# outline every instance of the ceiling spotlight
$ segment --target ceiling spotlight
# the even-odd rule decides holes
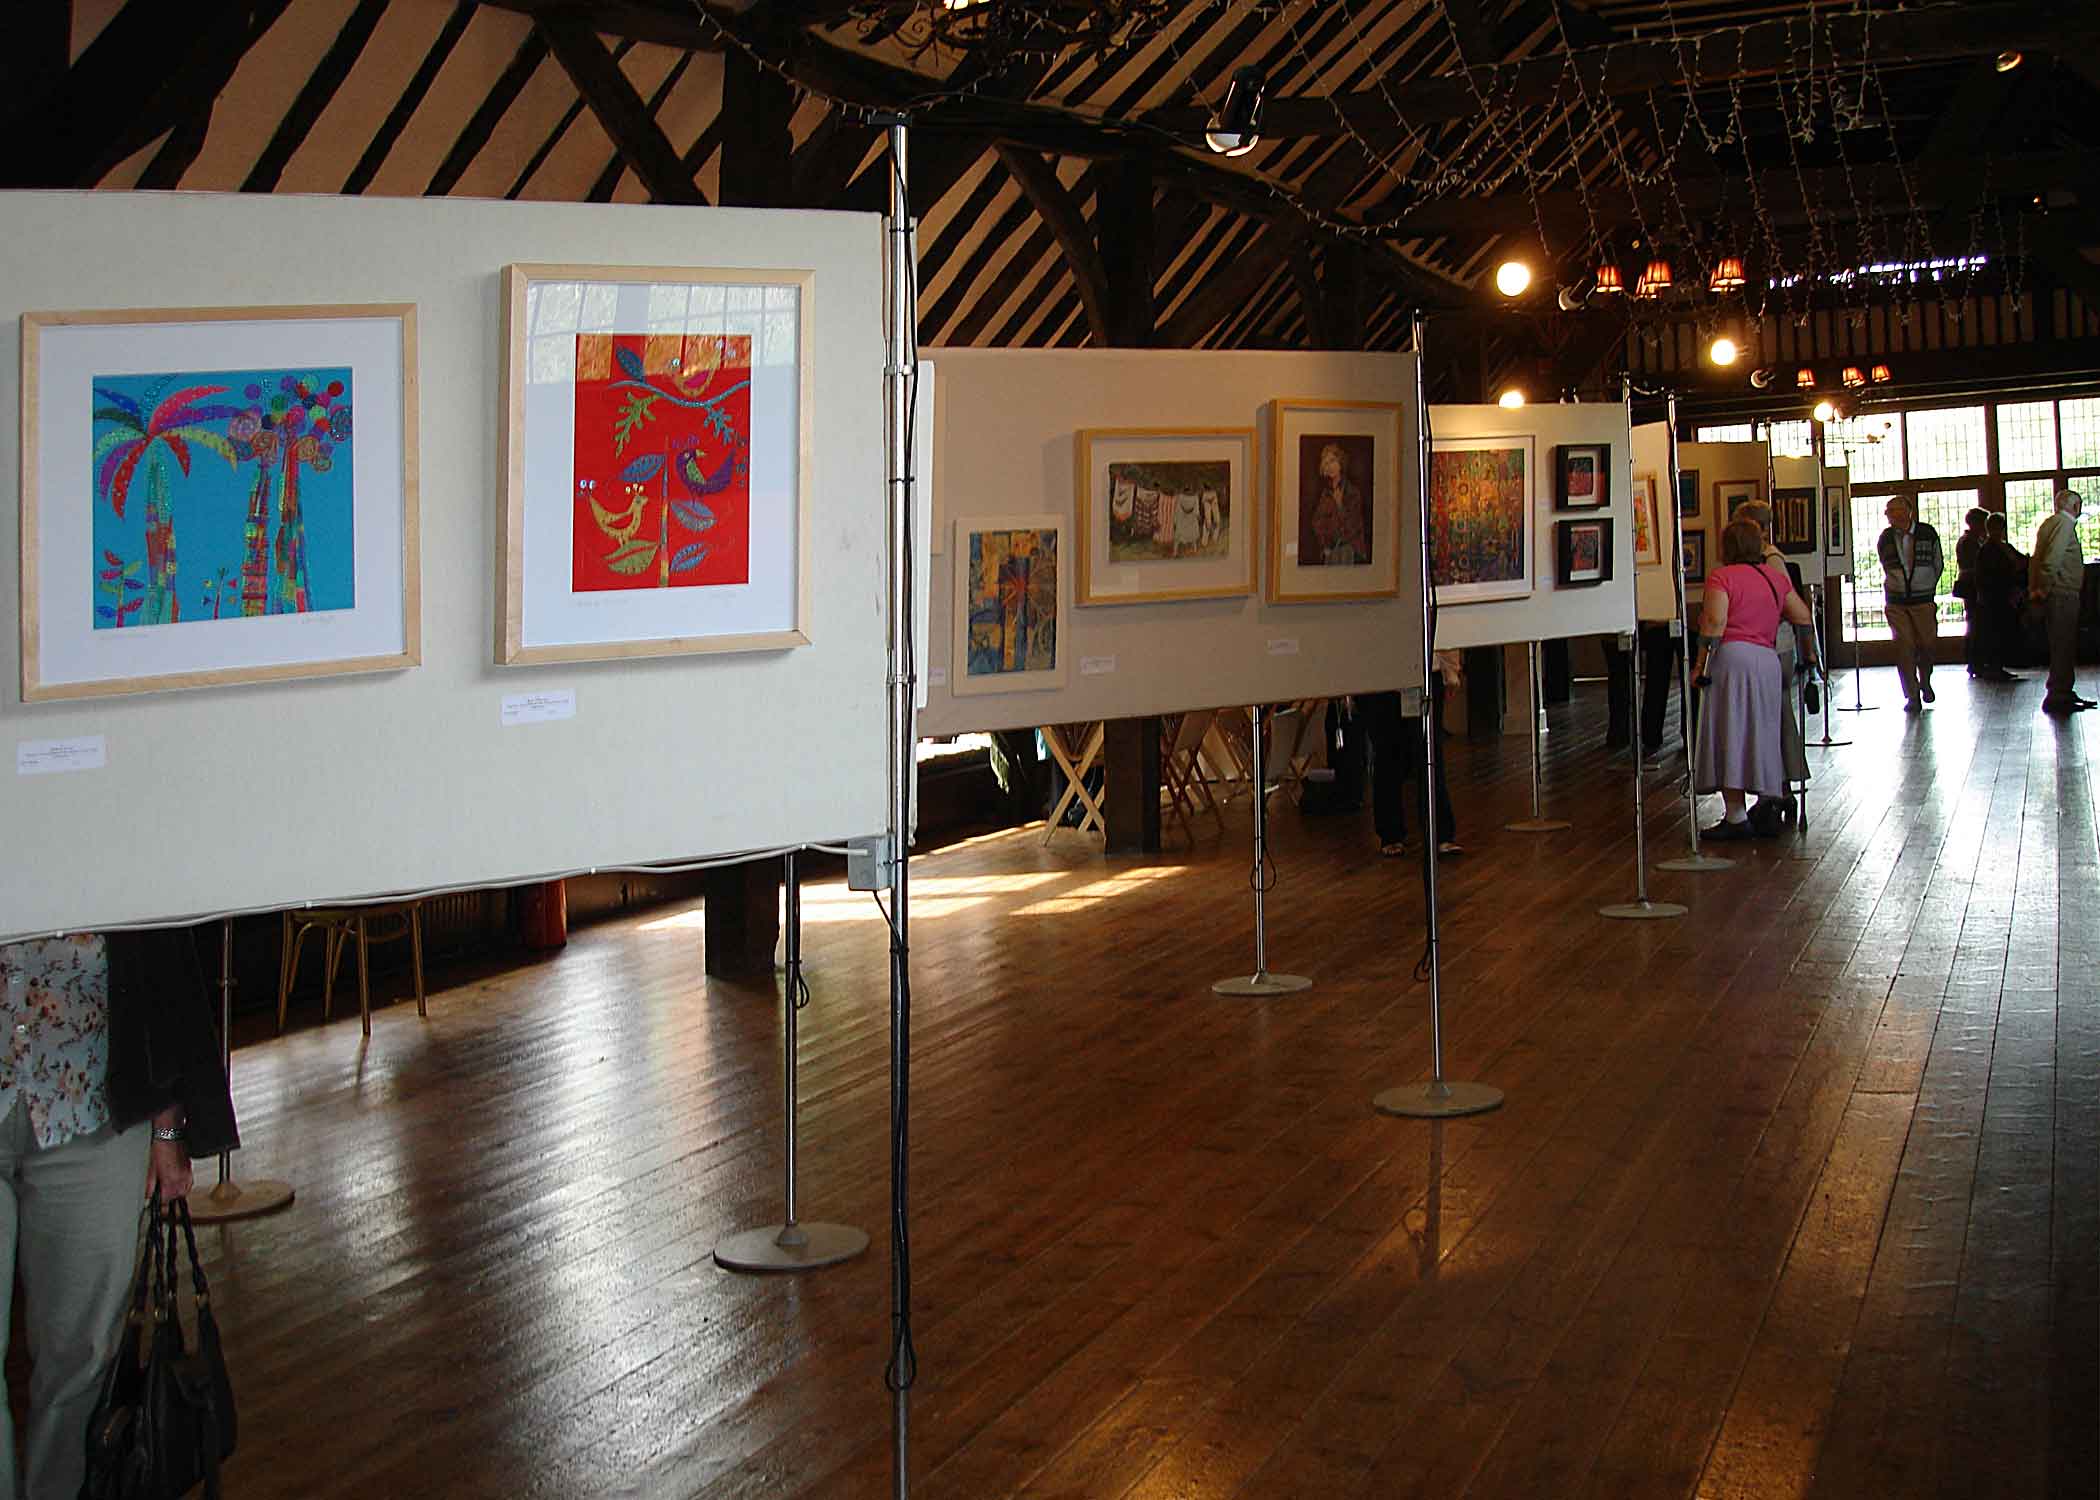
[[[1579,286],[1563,286],[1559,289],[1557,299],[1560,310],[1564,312],[1575,312],[1585,305],[1587,298]]]
[[[1505,409],[1514,410],[1524,406],[1526,399],[1523,391],[1519,387],[1512,386],[1503,390],[1498,399],[1498,405]]]
[[[1750,383],[1755,389],[1763,390],[1769,387],[1774,377],[1774,372],[1770,367],[1754,370],[1749,377]]]
[[[1532,271],[1524,262],[1512,259],[1502,262],[1496,270],[1494,279],[1497,290],[1504,296],[1513,298],[1522,295],[1529,287],[1532,280]]]
[[[1746,283],[1744,264],[1740,257],[1731,255],[1722,257],[1715,266],[1710,279],[1710,290],[1717,294],[1740,290]]]
[[[1841,372],[1841,384],[1848,389],[1856,389],[1866,384],[1866,376],[1857,366],[1845,366]]]
[[[1893,378],[1891,368],[1884,363],[1878,363],[1873,366],[1870,372],[1870,380],[1876,384],[1889,383]]]
[[[1813,371],[1805,366],[1797,370],[1795,380],[1796,388],[1805,390],[1814,388],[1817,383],[1816,377]]]
[[[1213,152],[1232,157],[1244,156],[1259,143],[1259,126],[1267,85],[1260,68],[1248,64],[1234,74],[1216,121],[1205,133],[1206,144]]]
[[[2018,68],[2024,60],[2024,54],[2017,50],[2007,49],[1997,55],[1994,62],[1995,70],[2001,74],[2010,72]]]
[[[1731,366],[1737,361],[1740,351],[1735,341],[1723,334],[1713,339],[1708,352],[1711,362],[1718,366]]]
[[[1827,424],[1837,416],[1837,407],[1832,400],[1826,398],[1817,402],[1812,411],[1812,415],[1815,421],[1822,424]]]
[[[1604,263],[1597,268],[1595,291],[1599,294],[1622,294],[1625,289],[1620,270],[1616,264]]]

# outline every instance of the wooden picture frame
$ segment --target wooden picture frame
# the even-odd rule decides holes
[[[1735,510],[1744,504],[1763,500],[1763,483],[1754,479],[1736,479],[1732,480],[1718,480],[1714,484],[1716,526],[1725,526],[1733,520]]]
[[[1658,476],[1650,472],[1641,472],[1632,477],[1632,496],[1634,516],[1634,557],[1636,568],[1661,567],[1665,554],[1659,514]]]
[[[420,664],[417,321],[412,304],[331,305],[25,312],[21,319],[20,570],[20,686],[25,703],[405,669]]]
[[[1536,590],[1534,532],[1537,510],[1536,436],[1531,434],[1494,434],[1477,437],[1437,437],[1433,440],[1426,500],[1436,598],[1439,605],[1459,605],[1528,597]]]
[[[1585,511],[1606,509],[1610,504],[1610,445],[1605,443],[1556,445],[1554,452],[1555,500],[1556,509]]]
[[[1682,536],[1682,556],[1684,576],[1687,585],[1702,583],[1706,575],[1706,533],[1702,531],[1685,531]]]
[[[1392,597],[1398,594],[1406,415],[1402,404],[1317,398],[1279,398],[1271,402],[1268,555],[1265,596],[1269,603],[1321,603]]]
[[[503,401],[499,457],[503,479],[503,519],[499,534],[496,661],[513,665],[791,649],[809,644],[811,509],[814,440],[813,270],[558,264],[513,264],[502,276]]]
[[[1575,519],[1556,522],[1556,585],[1561,588],[1595,587],[1609,581],[1613,575],[1613,517]]]
[[[1245,596],[1255,591],[1257,502],[1254,428],[1221,427],[1161,428],[1085,428],[1075,434],[1075,604],[1082,606]]]
[[[953,642],[948,688],[956,697],[1049,690],[1064,687],[1069,675],[1072,584],[1069,565],[1069,536],[1064,518],[1053,513],[963,516],[955,519]],[[1012,566],[1025,558],[1025,569]]]
[[[1817,488],[1813,486],[1774,487],[1771,497],[1771,509],[1773,517],[1772,542],[1784,555],[1816,555],[1819,548],[1817,529]]]

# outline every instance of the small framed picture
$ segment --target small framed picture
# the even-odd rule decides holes
[[[1772,540],[1782,553],[1790,555],[1814,554],[1817,547],[1814,513],[1816,492],[1812,487],[1775,488],[1772,497],[1773,527]]]
[[[1833,558],[1849,558],[1851,549],[1847,523],[1848,493],[1842,486],[1825,486],[1823,493],[1824,503],[1824,520],[1827,533],[1826,556]]]
[[[1557,445],[1555,452],[1556,507],[1565,510],[1591,510],[1605,508],[1609,503],[1609,468],[1610,446],[1606,444]]]
[[[1686,531],[1682,538],[1682,554],[1684,578],[1688,584],[1703,582],[1706,572],[1706,537],[1704,531]]]
[[[1732,520],[1735,512],[1741,505],[1762,500],[1762,486],[1760,481],[1750,479],[1746,480],[1724,480],[1715,482],[1716,510],[1717,518],[1723,521]]]
[[[1557,582],[1560,587],[1586,587],[1600,585],[1612,577],[1612,520],[1608,518],[1560,521],[1556,526]]]
[[[1680,470],[1677,476],[1677,492],[1678,514],[1681,518],[1692,519],[1699,515],[1702,490],[1699,470]]]
[[[1659,516],[1657,475],[1651,473],[1640,473],[1633,477],[1633,515],[1635,563],[1637,567],[1660,567],[1664,558]]]

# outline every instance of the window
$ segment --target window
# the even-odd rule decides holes
[[[1771,450],[1774,456],[1800,458],[1813,457],[1814,451],[1812,430],[1813,424],[1809,419],[1771,423],[1769,437]]]
[[[1907,416],[1909,476],[1918,479],[1985,474],[1989,469],[1984,407],[1978,406],[1912,412]]]
[[[2100,467],[2100,397],[2061,401],[2062,464],[2069,469]]]
[[[1876,549],[1879,536],[1886,525],[1884,510],[1892,496],[1886,493],[1869,494],[1853,492],[1853,578],[1843,584],[1848,617],[1845,623],[1849,638],[1856,640],[1887,640],[1892,638],[1886,619],[1884,594],[1880,584],[1882,572]]]
[[[1833,463],[1849,462],[1854,483],[1880,484],[1905,478],[1904,453],[1904,425],[1901,413],[1842,419],[1829,424],[1826,434],[1826,453]]]
[[[2053,509],[2053,496],[2057,487],[2054,479],[2031,479],[2027,480],[2007,480],[2004,487],[2008,542],[2025,554],[2032,551],[2035,533],[2040,523]]]
[[[1697,427],[1695,440],[1702,443],[1739,442],[1754,441],[1753,423],[1744,423],[1714,426]]]
[[[1951,596],[1951,587],[1955,577],[1954,549],[1965,528],[1966,512],[1980,504],[1980,490],[1972,489],[1922,491],[1917,498],[1918,519],[1932,526],[1940,536],[1945,557],[1936,592],[1935,604],[1941,634],[1962,634],[1966,628],[1966,614],[1960,602]]]
[[[2055,468],[2056,462],[2056,404],[2051,400],[2001,405],[1997,411],[1999,438],[1999,466],[2002,472],[2020,472]]]

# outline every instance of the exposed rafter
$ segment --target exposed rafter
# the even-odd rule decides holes
[[[556,57],[653,200],[659,203],[697,205],[706,201],[680,157],[629,80],[597,36],[594,21],[587,21],[572,8],[566,10],[543,8],[535,15],[535,29]]]

